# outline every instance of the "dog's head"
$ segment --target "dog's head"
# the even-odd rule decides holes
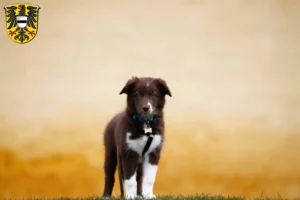
[[[143,77],[144,78],[133,77],[132,79],[128,80],[126,84],[121,91],[120,94],[127,93],[127,105],[131,112],[133,112],[146,119],[152,119],[152,117],[161,113],[164,107],[165,103],[165,95],[172,96],[169,88],[164,80],[159,78],[155,78]]]

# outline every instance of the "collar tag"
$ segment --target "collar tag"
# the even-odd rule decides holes
[[[152,133],[152,128],[151,128],[149,123],[145,123],[144,126],[143,130],[144,128],[144,133],[147,134],[148,133]]]

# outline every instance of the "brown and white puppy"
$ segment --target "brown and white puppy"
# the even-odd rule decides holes
[[[115,180],[114,177],[119,156],[119,170],[121,174],[121,194],[124,187],[127,200],[128,199],[140,196],[147,198],[157,198],[153,193],[153,188],[164,139],[164,128],[163,111],[165,103],[165,95],[172,95],[166,83],[163,79],[146,77],[141,78],[133,77],[126,84],[119,94],[127,93],[127,105],[126,110],[114,116],[107,126],[104,134],[105,156],[104,170],[105,172],[105,185],[103,195],[105,197],[111,196]],[[147,152],[142,157],[142,152],[148,139],[144,132],[144,126],[148,121],[155,134],[151,144]]]

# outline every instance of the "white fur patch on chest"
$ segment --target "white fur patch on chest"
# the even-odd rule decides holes
[[[128,148],[129,148],[137,153],[141,156],[142,156],[142,152],[145,146],[148,139],[148,136],[143,136],[137,139],[130,139],[130,137],[132,133],[128,132],[126,134],[126,141]],[[149,154],[149,153],[154,151],[160,144],[161,146],[162,139],[160,135],[155,135],[149,148],[145,154],[145,155]]]

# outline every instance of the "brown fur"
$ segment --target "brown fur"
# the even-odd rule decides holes
[[[132,115],[137,115],[146,118],[152,117],[144,111],[149,109],[147,107],[147,102],[151,103],[153,107],[153,113],[156,118],[156,122],[151,124],[152,129],[155,129],[157,134],[161,135],[162,139],[161,145],[149,154],[149,162],[152,164],[159,164],[160,154],[164,138],[164,129],[163,110],[165,103],[165,95],[171,96],[171,93],[164,80],[157,78],[140,78],[134,77],[128,81],[119,94],[127,93],[127,105],[126,110],[114,116],[107,126],[104,134],[105,156],[105,162],[104,166],[105,176],[105,183],[103,196],[111,196],[115,180],[114,176],[118,162],[120,162],[119,168],[121,191],[121,195],[123,195],[123,188],[121,183],[125,179],[130,179],[136,170],[137,174],[137,194],[142,195],[142,185],[143,171],[140,163],[139,162],[140,156],[135,151],[128,149],[126,142],[126,132],[132,133],[130,140],[131,139],[136,139],[143,136],[143,129],[141,123],[132,119]]]

